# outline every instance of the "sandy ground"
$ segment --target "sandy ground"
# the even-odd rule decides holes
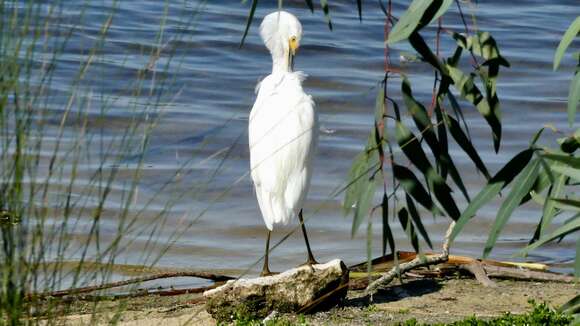
[[[284,315],[279,317],[292,321],[305,320],[308,325],[359,325],[363,324],[388,325],[414,318],[421,322],[450,322],[472,316],[487,318],[501,315],[506,312],[517,314],[527,312],[532,308],[528,302],[531,298],[537,302],[547,302],[552,306],[558,306],[580,293],[580,285],[557,283],[510,281],[497,281],[498,288],[485,288],[473,279],[458,278],[456,279],[427,279],[406,281],[404,285],[393,285],[387,290],[380,292],[374,296],[372,305],[357,291],[350,292],[347,300],[340,306],[327,311],[304,316]],[[205,310],[203,303],[196,302],[200,295],[183,295],[170,297],[152,297],[136,298],[121,302],[105,303],[101,308],[107,311],[94,320],[90,314],[83,314],[82,311],[92,310],[91,305],[79,304],[73,308],[77,313],[66,317],[62,322],[67,325],[85,325],[94,322],[98,324],[107,324],[116,319],[122,325],[215,325],[216,323]],[[123,313],[115,313],[120,309]]]

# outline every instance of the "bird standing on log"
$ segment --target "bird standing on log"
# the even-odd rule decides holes
[[[293,71],[294,59],[300,44],[302,33],[302,26],[295,16],[285,11],[277,11],[266,16],[260,26],[260,35],[272,56],[272,73],[263,79],[256,87],[257,97],[250,114],[249,123],[249,138],[251,173],[260,209],[268,231],[262,276],[270,275],[268,259],[270,237],[274,224],[286,224],[295,217],[298,216],[305,240],[308,253],[307,266],[316,263],[311,251],[303,219],[302,210],[304,201],[309,188],[312,172],[312,165],[318,140],[318,119],[313,100],[302,88],[302,82],[306,77],[305,73]]]

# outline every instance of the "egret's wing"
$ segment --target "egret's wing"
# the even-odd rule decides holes
[[[318,124],[313,102],[310,97],[304,93],[300,85],[300,80],[298,76],[281,81],[276,81],[268,78],[263,81],[259,91],[257,99],[250,116],[249,132],[250,154],[252,177],[256,186],[257,197],[266,223],[270,229],[271,223],[286,222],[297,213],[301,206],[308,188],[311,174],[311,164],[317,140]]]

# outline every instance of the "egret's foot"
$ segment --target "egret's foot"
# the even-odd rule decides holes
[[[308,266],[312,267],[312,265],[316,265],[319,264],[313,257],[309,257],[307,261],[304,263],[298,266],[300,267],[304,266]]]
[[[268,270],[269,271],[263,271],[260,273],[260,277],[264,277],[271,276],[279,274],[280,273],[274,272],[272,272]]]

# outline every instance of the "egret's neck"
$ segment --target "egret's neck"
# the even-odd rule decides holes
[[[274,51],[270,54],[272,54],[272,60],[273,64],[272,69],[272,74],[281,73],[291,72],[290,62],[289,61],[289,51],[284,49],[278,49],[278,51]]]

